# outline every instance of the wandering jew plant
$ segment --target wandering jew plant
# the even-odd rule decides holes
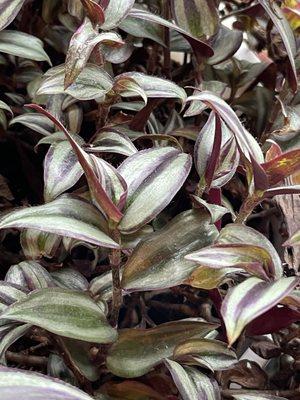
[[[279,400],[300,398],[299,353],[300,311],[300,96],[298,92],[300,3],[295,0],[0,0],[0,161],[0,234],[1,260],[0,295],[0,400],[57,400]]]

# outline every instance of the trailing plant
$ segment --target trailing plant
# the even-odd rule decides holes
[[[156,400],[299,399],[299,330],[300,310],[299,293],[300,197],[300,100],[298,88],[299,56],[299,5],[298,1],[206,0],[0,0],[0,49],[1,89],[0,116],[2,168],[0,178],[1,213],[0,350],[0,396],[2,400],[25,399],[77,400],[106,399]]]

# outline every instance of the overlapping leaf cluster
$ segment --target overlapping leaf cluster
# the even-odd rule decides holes
[[[298,341],[300,313],[299,290],[300,99],[298,89],[298,6],[292,2],[188,0],[136,1],[130,0],[0,0],[0,48],[1,90],[0,113],[3,165],[0,177],[2,274],[0,284],[0,399],[138,399],[181,399],[185,400],[233,398],[242,400],[298,398],[300,394]]]

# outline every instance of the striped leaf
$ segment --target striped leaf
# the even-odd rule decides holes
[[[0,382],[1,400],[14,400],[17,398],[21,399],[23,398],[29,400],[43,400],[47,399],[56,400],[93,400],[90,396],[77,388],[67,384],[65,382],[40,374],[17,369],[14,368],[0,367]]]
[[[64,87],[65,71],[64,66],[56,67],[47,72],[43,81],[36,94],[39,95],[49,95],[65,93],[79,100],[90,100],[102,97],[111,90],[113,86],[112,79],[108,73],[102,68],[92,64],[88,64],[83,69],[74,82],[65,90]]]
[[[222,304],[221,311],[226,328],[227,335],[230,347],[235,342],[242,332],[245,327],[253,320],[272,308],[291,292],[299,282],[299,277],[295,277],[281,278],[273,282],[267,282],[255,277],[250,277],[240,284],[229,290]]]
[[[5,30],[0,32],[0,52],[32,60],[39,61],[47,61],[51,65],[50,59],[46,53],[43,48],[43,42],[36,37],[23,32],[12,30]]]
[[[86,149],[89,152],[104,152],[120,154],[127,156],[130,156],[138,152],[135,146],[132,142],[127,135],[119,132],[114,132],[113,130],[109,131],[104,130],[96,135],[93,139],[90,147]]]
[[[0,0],[0,30],[2,30],[8,26],[15,18],[19,12],[25,1],[26,0]]]
[[[300,230],[296,231],[284,244],[285,246],[289,246],[300,245]]]
[[[22,262],[11,266],[5,276],[5,281],[22,287],[31,291],[38,289],[41,289],[49,287],[54,287],[55,284],[50,274],[43,266],[38,263],[34,261],[24,261]]]
[[[21,232],[20,241],[23,252],[27,259],[38,259],[42,257],[53,258],[61,242],[61,237],[55,234],[41,231],[33,229],[26,229]]]
[[[120,46],[124,43],[119,35],[113,32],[103,33],[99,33],[93,26],[91,22],[87,17],[82,24],[73,35],[70,41],[65,64],[65,71],[64,86],[66,90],[76,79],[86,65],[93,50],[98,43],[109,44],[115,46]]]
[[[59,288],[48,288],[29,293],[24,299],[17,302],[8,307],[2,314],[2,318],[14,321],[29,323],[40,327],[58,335],[89,342],[102,343],[109,343],[115,341],[118,334],[108,323],[102,310],[86,293]]]
[[[61,194],[76,184],[84,172],[70,143],[66,140],[55,143],[51,145],[44,159],[44,197],[46,203],[53,200]],[[78,136],[73,135],[74,139],[81,145],[84,141]]]
[[[165,364],[169,370],[176,386],[183,400],[221,400],[221,396],[217,382],[212,378],[210,378],[199,371],[195,368],[186,366],[184,367],[172,360],[166,358]]]
[[[135,0],[115,0],[113,1],[109,1],[108,5],[105,10],[105,22],[101,25],[101,29],[105,30],[109,30],[115,28],[120,24],[123,19],[125,19],[128,14],[133,6],[135,2]]]
[[[20,229],[27,228],[36,229],[45,232],[55,233],[55,234],[69,237],[100,246],[111,248],[118,248],[118,244],[108,237],[106,224],[103,218],[97,209],[89,203],[79,199],[66,196],[62,196],[52,202],[39,206],[25,208],[14,211],[6,215],[0,219],[0,229],[15,228]]]
[[[171,147],[166,147],[162,148],[155,148],[141,151],[133,155],[125,160],[118,169],[118,171],[124,179],[128,188],[128,192],[126,204],[123,211],[124,215],[119,225],[119,229],[124,232],[128,233],[136,231],[144,225],[149,222],[167,206],[184,183],[190,171],[192,162],[190,156]]]

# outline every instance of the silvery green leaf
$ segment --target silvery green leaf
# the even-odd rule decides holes
[[[199,264],[185,260],[184,256],[194,249],[211,244],[216,237],[218,232],[214,225],[210,225],[210,216],[204,211],[195,209],[186,211],[178,215],[160,230],[152,233],[139,243],[125,265],[122,280],[122,286],[126,291],[149,290],[161,289],[178,285],[183,283],[198,266]]]
[[[284,277],[272,282],[267,282],[255,277],[251,277],[229,290],[223,301],[221,311],[226,328],[229,345],[231,345],[235,342],[249,322],[261,315],[273,307],[291,292],[299,282],[299,277]]]
[[[107,227],[103,217],[96,208],[87,202],[76,198],[66,196],[62,196],[51,202],[44,205],[25,208],[13,211],[0,219],[0,229],[13,228],[23,229],[24,228],[30,228],[65,236],[84,241],[100,246],[111,248],[119,248],[118,244],[107,235]]]
[[[196,337],[203,337],[208,333],[217,327],[217,325],[195,319],[186,319],[163,324],[159,325],[154,328],[146,329],[126,329],[119,331],[119,338],[109,349],[106,361],[107,368],[115,375],[128,378],[132,378],[141,376],[147,373],[155,366],[161,363],[164,358],[171,357],[175,346],[185,339]]]
[[[207,202],[201,198],[197,196],[192,195],[193,200],[200,208],[204,208],[210,213],[211,217],[211,223],[214,223],[221,219],[224,215],[231,212],[230,210],[223,206],[220,206],[215,204],[211,204]]]
[[[112,1],[109,1],[107,8],[105,10],[105,22],[101,25],[101,29],[105,30],[109,30],[114,28],[118,26],[121,22],[128,14],[133,6],[135,2],[135,0],[116,0]]]
[[[45,79],[38,90],[36,95],[49,95],[65,93],[79,100],[90,100],[102,97],[112,89],[113,85],[112,79],[108,73],[102,68],[92,64],[87,64],[72,84],[65,90],[64,87],[64,77],[65,75],[64,68],[59,69],[55,68],[53,73],[48,71],[48,75],[45,75]]]
[[[38,259],[42,257],[53,258],[55,254],[58,249],[61,242],[61,237],[55,234],[51,233],[43,232],[38,230],[32,229],[26,229],[21,232],[20,241],[23,252],[27,259]]]
[[[0,367],[0,382],[1,400],[16,400],[16,398],[30,400],[45,400],[46,398],[50,400],[93,400],[90,396],[77,388],[57,379],[54,379],[44,375],[32,372],[29,372],[13,368]]]
[[[148,98],[178,98],[183,104],[185,101],[187,96],[185,90],[177,85],[173,82],[168,80],[153,76],[148,75],[138,72],[132,71],[134,72],[127,72],[120,75],[116,78],[129,78],[136,82],[145,93]],[[123,96],[136,96],[136,91],[130,92],[130,86],[127,90],[122,93]]]
[[[24,261],[20,263],[11,266],[8,271],[5,277],[5,281],[14,284],[18,285],[30,291],[55,286],[51,276],[47,270],[41,265],[37,262],[33,261]]]
[[[20,31],[10,30],[5,30],[0,32],[0,52],[20,57],[37,61],[47,61],[51,65],[50,59],[46,53],[43,48],[43,42],[36,37]]]
[[[119,167],[118,171],[124,179],[128,188],[127,200],[124,210],[124,215],[119,225],[120,232],[132,233],[137,230],[150,221],[166,207],[184,183],[191,169],[191,157],[171,147],[160,147],[141,151],[127,158]]]
[[[221,400],[221,396],[219,388],[217,383],[214,379],[209,377],[205,375],[195,368],[186,366],[184,367],[172,360],[166,358],[165,363],[171,374],[175,384],[183,400]]]
[[[45,202],[51,201],[75,185],[83,174],[83,170],[70,144],[67,140],[64,140],[51,145],[44,159],[44,196]],[[73,135],[79,144],[84,143],[80,136]]]
[[[7,308],[7,306],[12,304],[17,301],[25,298],[27,293],[27,290],[21,286],[13,284],[8,282],[2,281],[0,281],[0,312],[1,312]]]
[[[138,152],[135,146],[132,142],[128,137],[128,136],[122,133],[118,132],[114,132],[113,130],[109,131],[104,130],[99,133],[94,137],[90,147],[85,149],[89,152],[104,152],[121,154],[126,156],[130,156]]]
[[[87,280],[81,273],[76,270],[72,268],[65,267],[52,272],[51,271],[51,276],[53,280],[58,287],[69,289],[80,290],[84,291],[88,289],[89,284]]]
[[[0,100],[0,109],[7,111],[12,115],[13,115],[13,113],[10,107],[11,106],[8,106],[5,102]]]
[[[0,0],[0,30],[2,30],[8,26],[14,19],[17,15],[22,7],[25,1],[26,0]]]
[[[89,286],[89,290],[95,298],[97,296],[103,300],[107,301],[111,300],[113,292],[112,275],[111,271],[107,271],[102,274],[101,275],[96,277],[90,282]]]
[[[46,117],[42,115],[35,113],[27,113],[20,115],[12,119],[9,124],[10,126],[14,124],[19,123],[43,135],[44,136],[48,136],[52,134],[54,130],[54,125],[52,121],[51,121]]]
[[[59,288],[48,288],[29,293],[25,298],[8,307],[2,314],[2,318],[20,322],[30,323],[40,327],[58,335],[89,342],[102,343],[109,343],[115,341],[117,337],[117,332],[109,325],[103,312],[88,294],[82,292]]]
[[[124,44],[121,37],[114,32],[100,33],[94,28],[90,20],[86,17],[82,24],[73,35],[70,42],[65,64],[65,76],[64,85],[66,89],[74,82],[87,63],[92,52],[97,44],[102,43],[110,44],[114,46]]]
[[[250,392],[249,394],[245,393],[246,394],[233,394],[232,397],[237,400],[288,400],[285,398],[273,395],[262,393],[264,392],[259,393],[259,391],[255,391],[257,392],[254,394]]]

